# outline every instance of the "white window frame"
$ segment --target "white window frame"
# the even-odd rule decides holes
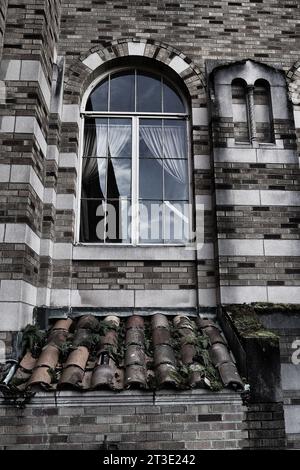
[[[80,118],[79,159],[78,170],[77,193],[77,204],[75,229],[75,245],[85,246],[112,247],[149,247],[153,248],[158,247],[184,247],[191,244],[189,242],[185,243],[143,243],[139,242],[139,136],[138,132],[139,126],[139,120],[144,118],[151,119],[185,119],[186,121],[188,182],[189,224],[189,239],[191,237],[193,226],[192,193],[191,143],[191,117],[188,111],[188,104],[186,98],[170,78],[160,72],[156,72],[148,67],[140,67],[130,66],[115,68],[97,77],[89,86],[85,92],[81,101]],[[131,243],[84,242],[80,241],[81,192],[82,190],[82,169],[84,142],[84,131],[85,117],[95,117],[128,118],[132,120],[132,145],[131,188],[132,220],[131,239]],[[185,113],[173,113],[133,112],[119,112],[101,111],[97,112],[85,110],[88,98],[92,92],[100,82],[110,75],[128,70],[140,70],[144,72],[155,73],[165,78],[174,88],[182,100],[186,111]],[[136,86],[135,88],[135,98],[136,96]]]

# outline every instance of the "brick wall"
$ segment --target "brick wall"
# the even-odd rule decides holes
[[[247,420],[248,438],[246,448],[253,449],[264,449],[264,448],[277,450],[285,448],[286,444],[285,437],[285,428],[283,407],[282,403],[265,403],[261,404],[249,405],[247,412]]]
[[[140,289],[178,289],[195,288],[196,284],[195,267],[193,263],[189,262],[169,262],[149,261],[142,262],[130,261],[126,262],[120,261],[101,261],[97,262],[93,261],[87,262],[73,262],[72,283],[74,289]],[[60,283],[65,281],[61,276],[58,265],[54,264],[54,280],[53,284],[56,288]]]
[[[121,450],[142,449],[178,450],[183,449],[195,450],[202,449],[237,449],[243,447],[247,434],[244,421],[245,410],[238,395],[232,393],[210,394],[198,392],[158,393],[156,397],[145,393],[125,392],[119,395],[96,392],[88,393],[83,395],[63,392],[58,395],[58,406],[54,405],[53,399],[36,396],[24,410],[18,410],[10,406],[0,407],[0,449],[101,449],[106,435],[108,448]]]
[[[161,1],[145,5],[144,1],[130,2],[125,4],[121,1],[95,3],[90,0],[69,0],[63,2],[61,26],[61,49],[67,52],[69,62],[100,42],[109,42],[118,38],[129,36],[159,40],[171,45],[176,41],[176,47],[181,50],[194,61],[204,66],[204,60],[216,58],[237,60],[250,57],[271,63],[281,63],[288,67],[299,58],[296,27],[299,5],[297,0],[285,1],[280,9],[272,0],[262,2],[246,1],[228,1],[204,3],[194,3],[192,9],[189,0],[178,2]],[[105,16],[102,15],[105,8]]]

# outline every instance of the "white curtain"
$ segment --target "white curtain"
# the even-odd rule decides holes
[[[185,140],[184,129],[176,126],[140,126],[140,132],[142,137],[149,148],[157,160],[162,166],[164,161],[164,167],[169,174],[183,184],[186,182],[186,169],[185,160],[186,156],[185,151]],[[162,158],[162,151],[164,154],[164,158]]]
[[[84,156],[95,157],[83,162],[83,177],[85,181],[92,180],[98,173],[100,180],[104,165],[104,161],[100,158],[108,156],[112,158],[118,158],[129,140],[131,135],[131,126],[127,125],[111,124],[109,126],[105,125],[96,125],[96,127],[87,128],[85,133],[84,152]]]
[[[86,128],[84,142],[84,150],[83,155],[90,158],[83,158],[82,180],[86,186],[95,179],[99,178],[100,187],[103,192],[105,191],[106,167],[107,161],[104,157],[108,156],[112,158],[118,158],[129,140],[131,136],[131,125],[109,124],[109,126],[104,124],[98,125],[97,124]],[[82,189],[82,221],[83,225],[82,230],[85,240],[89,238],[88,211],[88,207],[86,198],[86,193],[83,184]]]

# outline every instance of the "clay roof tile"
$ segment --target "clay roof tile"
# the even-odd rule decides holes
[[[171,317],[158,313],[149,318],[135,315],[125,318],[109,315],[100,320],[92,315],[85,315],[72,321],[71,319],[58,320],[51,329],[38,358],[34,359],[29,351],[25,354],[13,378],[15,386],[22,390],[27,387],[41,386],[49,390],[71,388],[82,390],[101,389],[120,390],[131,388],[149,389],[167,387],[183,388],[204,387],[210,386],[207,379],[205,361],[210,361],[225,386],[241,390],[243,385],[226,343],[218,327],[212,320],[196,319],[181,315]],[[203,340],[206,334],[209,338],[208,345]],[[187,372],[183,373],[183,365]],[[74,334],[69,333],[70,327]]]

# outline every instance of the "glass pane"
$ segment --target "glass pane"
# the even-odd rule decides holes
[[[163,153],[165,158],[187,158],[187,147],[186,136],[187,132],[186,127],[186,123],[184,120],[170,119],[164,119],[163,122]]]
[[[107,197],[112,198],[126,197],[130,197],[131,193],[131,159],[108,159],[108,178]]]
[[[86,107],[86,111],[108,111],[108,78],[107,78],[99,84],[92,92],[89,97],[87,101]]]
[[[187,161],[180,159],[164,159],[164,198],[168,200],[183,200],[188,199],[188,189],[187,166]]]
[[[185,108],[182,100],[178,94],[172,86],[173,85],[167,84],[164,80],[163,87],[163,112],[170,113],[185,113]]]
[[[98,158],[83,158],[82,165],[82,197],[87,198],[101,198],[105,197],[106,181],[106,174],[107,160]]]
[[[127,112],[134,111],[135,89],[135,77],[133,72],[128,73],[121,73],[112,75],[110,79],[110,111],[124,111],[122,112],[129,111]]]
[[[139,152],[140,158],[155,158],[162,157],[162,119],[140,119],[139,136]]]
[[[80,241],[85,242],[104,242],[104,201],[95,199],[81,199],[81,212],[80,235]]]
[[[164,201],[164,238],[166,242],[174,243],[175,242],[180,243],[188,241],[189,237],[189,206],[187,201]]]
[[[125,198],[123,199],[108,199],[106,207],[106,243],[129,243],[131,239],[131,204],[130,199]]]
[[[109,128],[108,132],[109,142],[109,155],[113,158],[117,158],[124,157],[131,158],[132,150],[132,134],[131,119],[114,118],[110,118],[108,122],[109,122]]]
[[[139,193],[141,199],[163,199],[163,173],[162,160],[150,159],[140,160],[139,181]]]
[[[142,112],[162,112],[162,87],[161,78],[154,75],[138,73],[137,78],[137,111]]]
[[[162,201],[140,201],[139,206],[139,225],[140,243],[163,243],[163,227],[162,223],[163,217],[163,206]]]

